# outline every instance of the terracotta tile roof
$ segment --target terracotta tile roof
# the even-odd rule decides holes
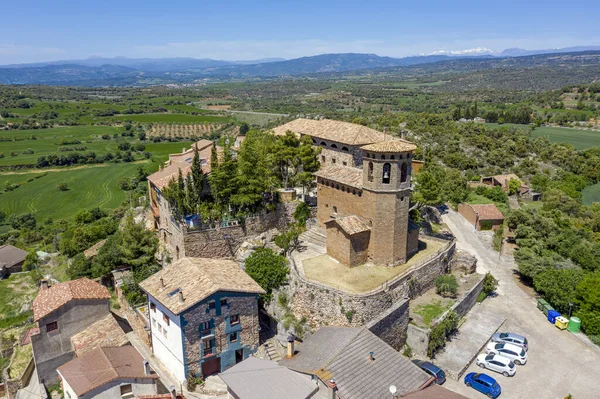
[[[27,256],[27,252],[19,248],[15,247],[11,245],[2,245],[0,248],[0,264],[8,268],[12,267],[24,261],[26,256]]]
[[[34,321],[37,321],[43,317],[58,309],[72,300],[83,299],[106,299],[107,303],[110,298],[110,294],[107,288],[87,278],[82,278],[62,283],[56,284],[49,288],[40,290],[34,301],[32,306],[34,317]]]
[[[395,152],[393,153],[402,152],[407,152],[416,150],[418,148],[412,143],[404,140],[398,139],[382,141],[367,145],[361,147],[362,150],[372,152],[377,152],[388,153]]]
[[[379,142],[390,138],[391,136],[368,127],[357,124],[327,119],[319,120],[314,120],[300,118],[280,126],[273,129],[275,135],[283,135],[289,130],[297,134],[307,135],[313,137],[350,145],[362,145]]]
[[[140,283],[140,287],[175,314],[179,314],[194,305],[219,291],[264,294],[265,292],[249,275],[244,272],[236,262],[224,259],[188,258],[178,260]],[[179,290],[183,293],[184,301],[180,301]]]
[[[476,205],[470,205],[477,214],[480,220],[503,220],[504,218],[503,214],[498,209],[495,204],[478,204]]]
[[[106,241],[106,239],[100,241],[84,251],[83,254],[88,258],[97,256],[99,249],[103,246]]]
[[[129,341],[124,332],[112,314],[108,315],[94,323],[82,331],[71,337],[71,342],[76,355],[78,357],[98,347],[118,347],[128,345]]]
[[[337,223],[340,228],[348,235],[354,235],[363,232],[369,231],[371,228],[356,215],[349,215],[351,216],[339,217],[326,221],[325,223],[333,222]]]
[[[352,167],[344,166],[337,166],[331,165],[322,169],[315,173],[316,176],[346,185],[357,188],[362,189],[363,175],[362,169]]]
[[[148,176],[147,179],[158,188],[161,189],[168,185],[171,180],[178,178],[179,170],[181,169],[182,175],[185,177],[190,173],[194,154],[193,153],[193,148],[183,153],[179,154],[170,154],[169,164],[162,169]],[[210,174],[211,170],[211,162],[212,142],[206,140],[202,140],[197,143],[202,164],[202,170],[204,174]],[[217,147],[218,157],[223,153],[223,147]]]
[[[493,178],[499,182],[502,186],[508,186],[508,184],[511,179],[515,179],[521,182],[521,180],[516,174],[512,173],[511,174],[497,175],[491,177]]]
[[[114,347],[96,348],[80,357],[76,358],[61,366],[57,370],[64,380],[68,383],[79,397],[95,389],[103,386],[113,381],[121,379],[158,379],[157,374],[153,372],[149,375],[145,375],[144,364],[144,360],[137,350],[132,346],[127,346],[123,347]]]

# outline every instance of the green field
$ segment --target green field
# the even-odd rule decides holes
[[[590,186],[586,187],[582,192],[583,198],[583,203],[588,206],[595,202],[600,202],[600,183]]]
[[[600,146],[600,132],[596,131],[591,131],[568,128],[548,127],[544,126],[535,129],[532,133],[532,137],[546,137],[551,142],[572,144],[575,148],[580,150],[592,147]]]
[[[0,158],[0,165],[20,165],[35,164],[39,156],[54,154],[68,154],[72,152],[59,152],[59,147],[66,147],[85,146],[88,150],[76,152],[92,151],[99,155],[117,151],[117,141],[112,138],[113,134],[123,132],[122,128],[106,126],[77,126],[75,127],[63,127],[51,129],[17,130],[1,131],[0,137],[5,138],[9,138],[24,139],[17,141],[4,141],[0,142],[0,153],[4,153],[4,158]],[[60,145],[60,139],[78,139],[82,144],[72,145]],[[110,134],[111,140],[104,140],[100,137],[104,134]],[[22,152],[30,148],[33,150],[34,154],[24,154]],[[15,156],[10,156],[11,151],[19,154]],[[127,138],[128,141],[133,141],[135,138]]]
[[[223,116],[203,115],[180,114],[162,113],[158,113],[154,114],[145,114],[121,115],[110,117],[98,118],[102,120],[122,121],[129,120],[134,122],[161,123],[202,123],[206,122],[213,123],[213,122],[220,123],[225,123],[234,121],[233,118]]]
[[[50,216],[54,219],[72,219],[76,212],[81,209],[89,209],[94,207],[109,208],[117,208],[125,199],[127,194],[119,188],[119,178],[134,176],[138,167],[142,165],[149,169],[151,161],[141,161],[133,163],[103,164],[99,165],[88,165],[78,168],[71,168],[55,171],[36,170],[44,173],[2,174],[2,184],[8,183],[23,183],[20,187],[8,192],[0,192],[0,209],[4,211],[9,215],[13,213],[19,214],[29,212],[34,213],[39,222]],[[69,186],[67,191],[61,191],[56,187],[61,183],[65,183]],[[31,181],[26,180],[37,176],[43,176]]]

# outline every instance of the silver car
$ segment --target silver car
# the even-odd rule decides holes
[[[526,351],[528,351],[528,342],[526,337],[515,333],[508,332],[506,333],[495,333],[492,337],[492,341],[498,343],[507,343],[515,345],[521,347]]]

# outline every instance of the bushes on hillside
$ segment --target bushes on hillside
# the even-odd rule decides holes
[[[266,295],[260,297],[266,302],[270,301],[273,290],[284,284],[287,280],[287,276],[289,269],[286,258],[275,253],[271,249],[263,248],[259,248],[249,256],[245,263],[245,271],[266,291]]]

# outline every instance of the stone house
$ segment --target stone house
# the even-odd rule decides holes
[[[140,283],[140,287],[147,295],[153,353],[173,374],[180,381],[184,381],[191,372],[196,376],[206,376],[221,372],[245,359],[256,351],[259,343],[258,326],[258,294],[265,294],[264,290],[233,261],[221,259],[182,258]]]
[[[125,399],[157,394],[157,383],[158,375],[151,369],[148,362],[144,360],[137,350],[132,346],[124,347],[100,347],[92,350],[68,362],[57,369],[64,394],[66,399],[88,399],[95,398],[106,399],[121,398]]]
[[[41,382],[48,386],[58,382],[57,368],[71,360],[75,357],[75,351],[71,341],[72,337],[83,331],[96,322],[110,315],[109,306],[110,294],[106,288],[95,282],[86,278],[81,278],[48,287],[47,282],[43,282],[32,306],[34,320],[37,324],[38,329],[36,333],[31,336],[32,349],[37,372]]]
[[[541,199],[541,193],[534,192],[530,187],[523,183],[523,182],[514,172],[509,174],[499,175],[484,177],[481,178],[480,183],[486,185],[494,187],[499,186],[503,191],[508,192],[509,188],[509,184],[510,180],[516,180],[520,183],[520,187],[517,195],[523,199],[529,199],[527,200],[537,201]]]
[[[208,140],[200,140],[190,149],[184,149],[181,153],[169,155],[169,159],[164,167],[147,177],[148,183],[148,191],[152,213],[154,217],[154,225],[159,234],[159,237],[173,255],[174,259],[176,260],[185,255],[183,251],[182,239],[173,236],[181,233],[183,227],[175,218],[168,202],[164,197],[162,190],[168,185],[171,180],[177,180],[180,170],[184,178],[190,173],[194,154],[194,147],[198,148],[203,174],[208,175],[211,171],[211,155],[213,142]],[[209,193],[210,189],[206,183],[204,190]],[[222,147],[217,147],[218,152],[222,152]]]
[[[0,245],[0,278],[13,273],[21,272],[23,264],[27,255],[27,252],[19,248],[15,247],[11,245]]]
[[[319,392],[328,392],[328,398],[382,398],[391,397],[389,388],[392,384],[397,387],[398,397],[426,388],[434,379],[374,334],[364,327],[322,327],[295,347],[294,339],[289,339],[287,358],[281,360],[279,364],[299,373],[311,376],[318,382]]]
[[[318,121],[299,119],[274,129],[276,134],[284,134],[289,130],[301,135],[310,135],[314,144],[324,147],[321,156],[322,169],[317,172],[317,218],[320,226],[326,230],[327,253],[345,265],[352,266],[370,261],[374,263],[392,266],[404,263],[418,250],[418,227],[409,222],[409,213],[412,153],[417,147],[412,143],[360,125],[329,120]]]
[[[478,230],[498,230],[504,221],[504,217],[495,204],[478,204],[476,205],[464,203],[460,203],[458,206],[458,212]]]

